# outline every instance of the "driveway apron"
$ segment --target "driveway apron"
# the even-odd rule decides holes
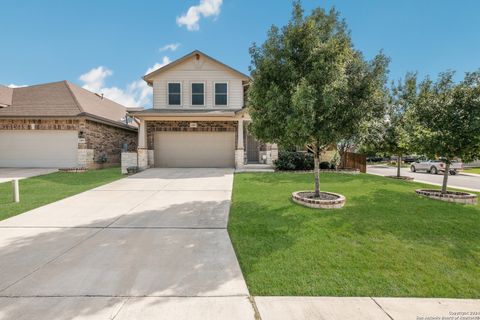
[[[0,222],[0,319],[150,319],[162,314],[162,319],[254,319],[253,310],[248,299],[248,291],[226,229],[231,198],[234,171],[230,169],[183,169],[150,169],[140,173]]]

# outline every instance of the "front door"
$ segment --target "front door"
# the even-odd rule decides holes
[[[259,161],[259,144],[257,140],[249,134],[247,134],[247,163],[258,163]]]

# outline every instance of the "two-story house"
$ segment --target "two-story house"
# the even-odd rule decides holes
[[[227,167],[243,168],[246,163],[263,163],[271,165],[278,153],[276,145],[261,143],[248,134],[247,125],[250,120],[245,105],[246,91],[251,80],[250,77],[197,50],[173,62],[144,76],[144,80],[153,88],[153,108],[139,111],[132,111],[131,115],[139,120],[138,161],[139,167]]]

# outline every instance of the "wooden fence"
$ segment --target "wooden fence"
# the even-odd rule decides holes
[[[359,169],[361,173],[366,173],[366,156],[362,154],[361,154],[346,152],[344,156],[343,165],[344,168],[355,169]]]

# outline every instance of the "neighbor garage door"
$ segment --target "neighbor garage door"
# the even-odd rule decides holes
[[[155,167],[234,167],[235,132],[157,132],[155,135]]]
[[[78,136],[77,131],[31,130],[26,131],[22,130],[0,130],[0,167],[53,167],[57,168],[64,167],[75,167],[77,164],[77,148]]]

